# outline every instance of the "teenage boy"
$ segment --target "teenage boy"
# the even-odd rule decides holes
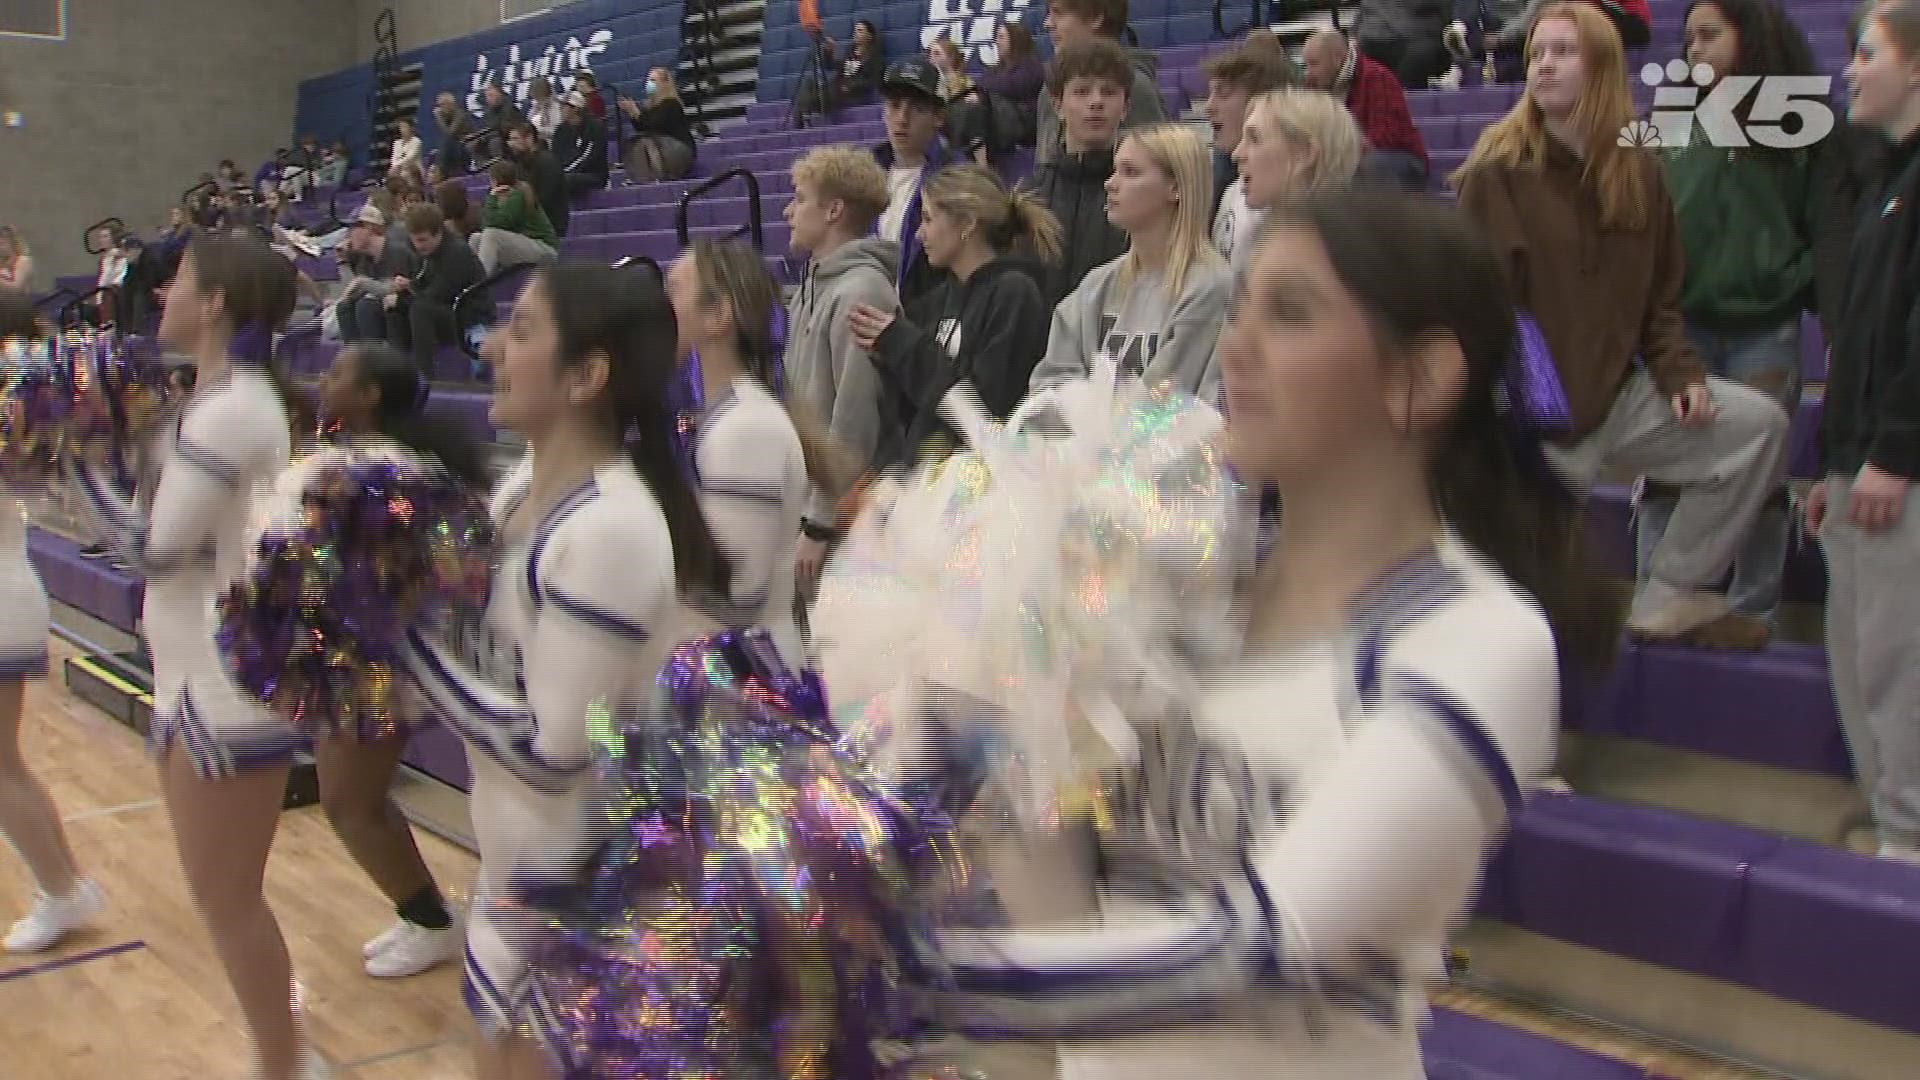
[[[519,120],[509,124],[506,130],[506,157],[517,165],[533,190],[557,236],[564,237],[568,234],[570,201],[564,169],[542,142],[537,130],[530,122]]]
[[[1134,69],[1119,44],[1105,38],[1092,37],[1064,47],[1051,61],[1043,100],[1061,117],[1062,152],[1051,160],[1040,162],[1023,186],[1052,211],[1062,226],[1063,255],[1045,293],[1053,305],[1075,289],[1090,270],[1118,258],[1127,248],[1127,235],[1107,220],[1105,186],[1113,171],[1113,158],[1123,117],[1127,116]]]
[[[1238,176],[1232,156],[1239,143],[1250,101],[1261,94],[1286,88],[1296,81],[1291,63],[1270,31],[1260,30],[1238,47],[1214,57],[1202,65],[1210,89],[1203,110],[1212,127],[1214,180],[1213,209],[1217,214],[1224,191]]]
[[[791,398],[807,418],[824,423],[830,437],[863,468],[872,461],[878,440],[879,379],[872,363],[853,337],[848,316],[860,305],[891,313],[900,309],[895,282],[897,246],[872,232],[889,205],[888,178],[871,152],[847,146],[826,146],[811,150],[793,165],[794,195],[783,213],[791,229],[790,248],[812,258],[791,306],[785,364]],[[836,539],[837,499],[845,493],[815,489],[810,493],[795,564],[797,594],[810,595],[830,544]]]
[[[1056,58],[1071,46],[1101,39],[1118,46],[1128,21],[1128,0],[1049,0],[1043,28],[1054,44]],[[1122,53],[1129,63],[1124,117],[1119,126],[1125,128],[1168,119],[1156,84],[1157,58],[1147,49]],[[1065,150],[1060,113],[1051,93],[1040,97],[1037,124],[1036,162],[1050,161]]]
[[[924,180],[949,162],[949,154],[938,134],[945,111],[945,101],[940,92],[940,75],[924,54],[897,61],[885,70],[880,90],[888,142],[873,149],[876,162],[886,171],[889,200],[877,223],[879,237],[899,245],[899,265],[896,287],[902,303],[910,303],[931,290],[941,275],[927,261],[918,238],[921,215],[921,191]]]
[[[410,351],[424,379],[432,380],[434,355],[439,346],[454,344],[468,326],[492,319],[492,301],[486,296],[461,318],[456,318],[455,305],[460,296],[485,277],[482,263],[466,242],[447,228],[442,210],[434,203],[419,203],[406,210],[405,221],[411,248],[418,259],[413,276],[393,279],[394,291],[386,300],[388,340],[397,347]]]

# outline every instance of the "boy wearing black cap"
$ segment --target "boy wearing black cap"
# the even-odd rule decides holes
[[[888,175],[889,205],[875,227],[880,238],[899,244],[900,256],[896,285],[902,303],[908,303],[932,289],[940,273],[930,266],[921,250],[917,234],[921,217],[921,187],[924,179],[950,162],[948,152],[938,133],[945,110],[938,72],[924,55],[897,60],[885,70],[880,90],[889,142],[874,149],[875,158]]]

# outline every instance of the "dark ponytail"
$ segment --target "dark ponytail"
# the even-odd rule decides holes
[[[732,566],[714,539],[677,454],[673,434],[677,420],[672,389],[677,373],[677,325],[671,305],[657,276],[596,264],[562,261],[539,275],[560,331],[562,364],[576,364],[594,352],[605,352],[610,359],[606,396],[606,423],[629,448],[634,465],[652,491],[666,519],[671,536],[676,575],[680,587],[725,596],[731,593]]]
[[[413,359],[385,342],[362,341],[349,346],[355,365],[354,374],[360,385],[373,387],[378,393],[373,423],[377,432],[416,453],[437,460],[453,477],[474,488],[485,489],[490,482],[478,438],[464,427],[424,414],[429,388]]]
[[[201,293],[222,292],[226,315],[233,328],[233,346],[237,359],[258,365],[269,379],[288,419],[290,432],[296,441],[314,430],[317,415],[308,399],[291,382],[272,358],[273,336],[284,330],[296,305],[299,274],[292,263],[255,236],[202,232],[190,239],[184,258],[192,260]]]
[[[1546,461],[1539,440],[1502,411],[1497,392],[1516,354],[1515,311],[1501,266],[1488,244],[1457,209],[1433,199],[1387,191],[1361,190],[1321,194],[1275,209],[1266,228],[1301,227],[1316,233],[1337,276],[1369,316],[1384,355],[1390,356],[1438,333],[1457,339],[1468,366],[1463,395],[1429,462],[1429,487],[1441,515],[1455,531],[1537,601],[1547,614],[1564,660],[1582,671],[1600,671],[1612,660],[1617,644],[1620,609],[1586,561],[1578,502]]]

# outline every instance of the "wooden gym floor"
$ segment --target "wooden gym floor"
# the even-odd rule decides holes
[[[29,685],[23,740],[26,754],[52,792],[84,870],[101,883],[111,905],[101,924],[49,953],[33,957],[0,956],[0,1075],[26,1080],[250,1080],[250,1055],[229,993],[182,882],[151,765],[138,736],[67,693],[57,674],[70,649],[54,641],[55,677]],[[321,811],[316,806],[284,814],[267,882],[305,992],[316,1045],[336,1063],[341,1080],[454,1080],[472,1075],[457,965],[405,980],[369,979],[361,969],[360,946],[393,917],[335,840]],[[1675,1080],[1764,1080],[1765,1074],[1722,1066],[1558,1017],[1461,991],[1447,990],[1441,1003],[1627,1059]],[[423,831],[419,841],[444,889],[462,896],[475,868],[472,854]],[[17,858],[0,857],[0,927],[26,909],[32,885]]]

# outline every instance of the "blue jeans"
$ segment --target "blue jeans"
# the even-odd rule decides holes
[[[1759,331],[1719,332],[1689,324],[1688,337],[1711,373],[1754,387],[1780,403],[1791,421],[1796,413],[1801,391],[1801,323],[1797,317],[1781,326]],[[1733,578],[1727,599],[1736,613],[1771,619],[1780,599],[1782,577],[1792,528],[1785,487],[1769,498],[1735,558]],[[1675,506],[1671,493],[1649,483],[1637,507],[1636,550],[1638,582],[1644,586],[1652,551],[1663,537]]]

